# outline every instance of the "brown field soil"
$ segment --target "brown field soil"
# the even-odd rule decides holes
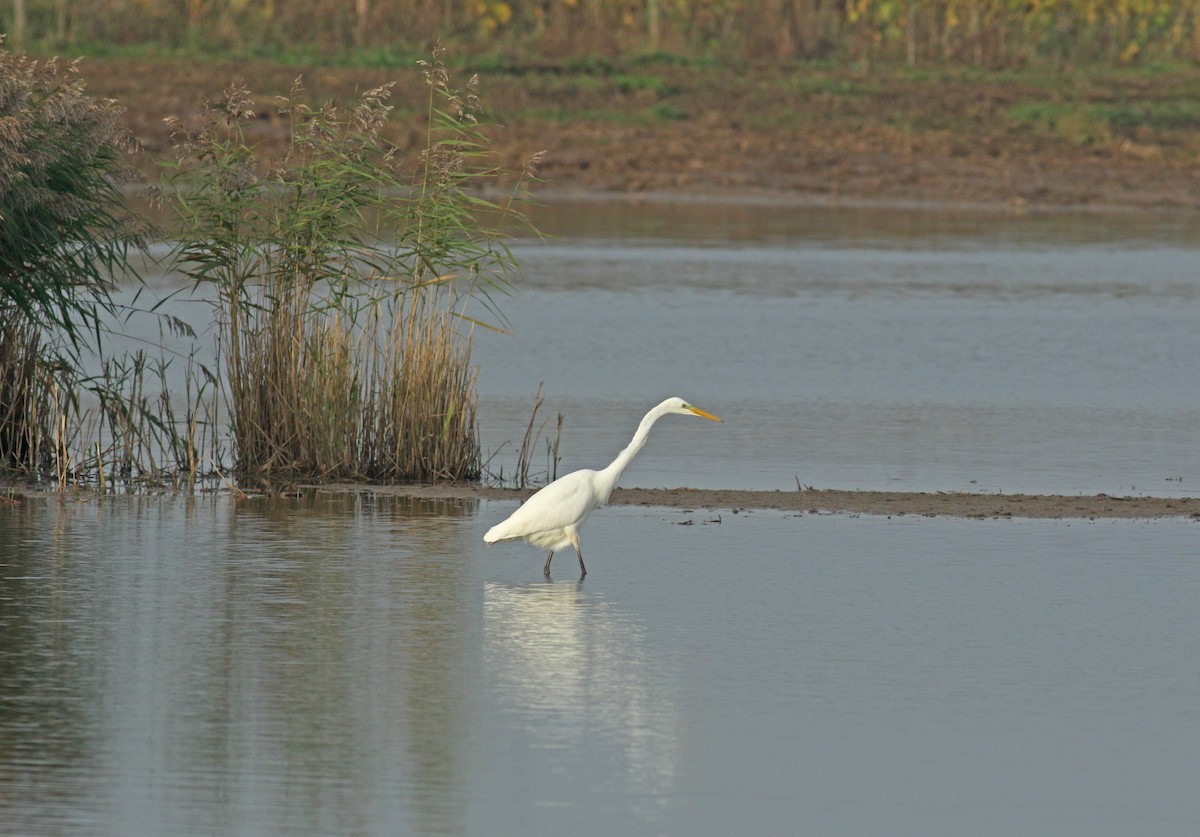
[[[650,65],[590,74],[551,65],[483,75],[482,96],[500,160],[515,168],[537,151],[547,152],[539,170],[546,190],[570,193],[670,193],[734,199],[768,196],[812,203],[929,204],[1025,208],[1200,208],[1200,111],[1190,105],[1200,98],[1200,68],[1184,68],[1160,74],[1113,71],[986,74],[958,71],[918,73],[883,69],[868,74],[797,67],[717,68]],[[297,76],[303,76],[307,102],[351,103],[364,90],[394,80],[396,112],[388,139],[413,158],[424,139],[425,90],[417,68],[361,69],[159,59],[85,58],[81,66],[91,94],[113,98],[127,109],[126,122],[145,149],[138,163],[150,173],[171,153],[163,118],[197,116],[206,100],[219,102],[231,81],[244,82],[259,104],[249,133],[267,155],[282,149],[288,124],[274,112],[274,97],[287,94]]]

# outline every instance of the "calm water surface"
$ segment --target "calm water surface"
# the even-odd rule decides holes
[[[1200,582],[1195,523],[969,521],[613,508],[596,513],[585,532],[591,575],[579,582],[569,555],[552,581],[542,579],[540,552],[514,544],[484,548],[481,534],[512,505],[322,495],[283,501],[158,497],[36,501],[0,508],[0,821],[10,834],[679,834],[1114,835],[1200,834],[1195,753],[1200,750],[1200,622],[1195,618]]]
[[[553,238],[515,249],[527,276],[517,296],[505,305],[514,336],[476,335],[486,445],[496,451],[524,430],[536,381],[545,381],[543,415],[564,414],[563,468],[603,465],[625,443],[641,414],[667,394],[680,394],[729,420],[722,428],[671,421],[625,476],[630,485],[792,489],[797,483],[835,488],[1184,495],[1200,491],[1200,383],[1193,359],[1200,354],[1200,226],[1187,216],[1123,215],[990,216],[981,214],[807,210],[790,207],[632,206],[597,205],[545,214]]]

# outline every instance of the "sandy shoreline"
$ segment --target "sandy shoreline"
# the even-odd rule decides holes
[[[636,505],[683,509],[767,509],[811,513],[839,513],[894,516],[906,515],[975,518],[1191,518],[1200,521],[1200,498],[1188,498],[1045,495],[852,491],[843,490],[765,491],[677,489],[617,489],[610,498],[610,505]],[[323,486],[324,490],[362,491],[397,496],[452,499],[522,500],[533,491],[451,484],[441,485],[362,486],[358,485]]]

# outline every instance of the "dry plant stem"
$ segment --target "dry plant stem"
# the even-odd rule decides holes
[[[563,413],[557,413],[557,426],[555,439],[550,448],[550,465],[548,469],[550,473],[549,480],[553,481],[558,478],[557,469],[560,459],[559,453],[564,417]]]
[[[541,395],[542,383],[539,383],[536,393],[529,422],[525,431],[520,449],[518,453],[516,487],[523,488],[529,486],[530,465],[535,444],[542,427],[534,430],[538,412],[544,401],[544,397]]]

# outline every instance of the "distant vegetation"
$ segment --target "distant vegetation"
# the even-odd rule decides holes
[[[353,51],[358,60],[392,62],[423,54],[439,40],[459,52],[527,61],[638,54],[700,59],[833,60],[921,63],[946,62],[1002,66],[1041,60],[1056,62],[1126,62],[1200,59],[1200,0],[539,0],[525,3],[518,0],[316,0],[286,3],[275,0],[191,0],[185,3],[156,3],[137,0],[18,0],[5,6],[5,29],[20,40],[59,49],[146,46],[259,56],[313,52],[328,56]]]

